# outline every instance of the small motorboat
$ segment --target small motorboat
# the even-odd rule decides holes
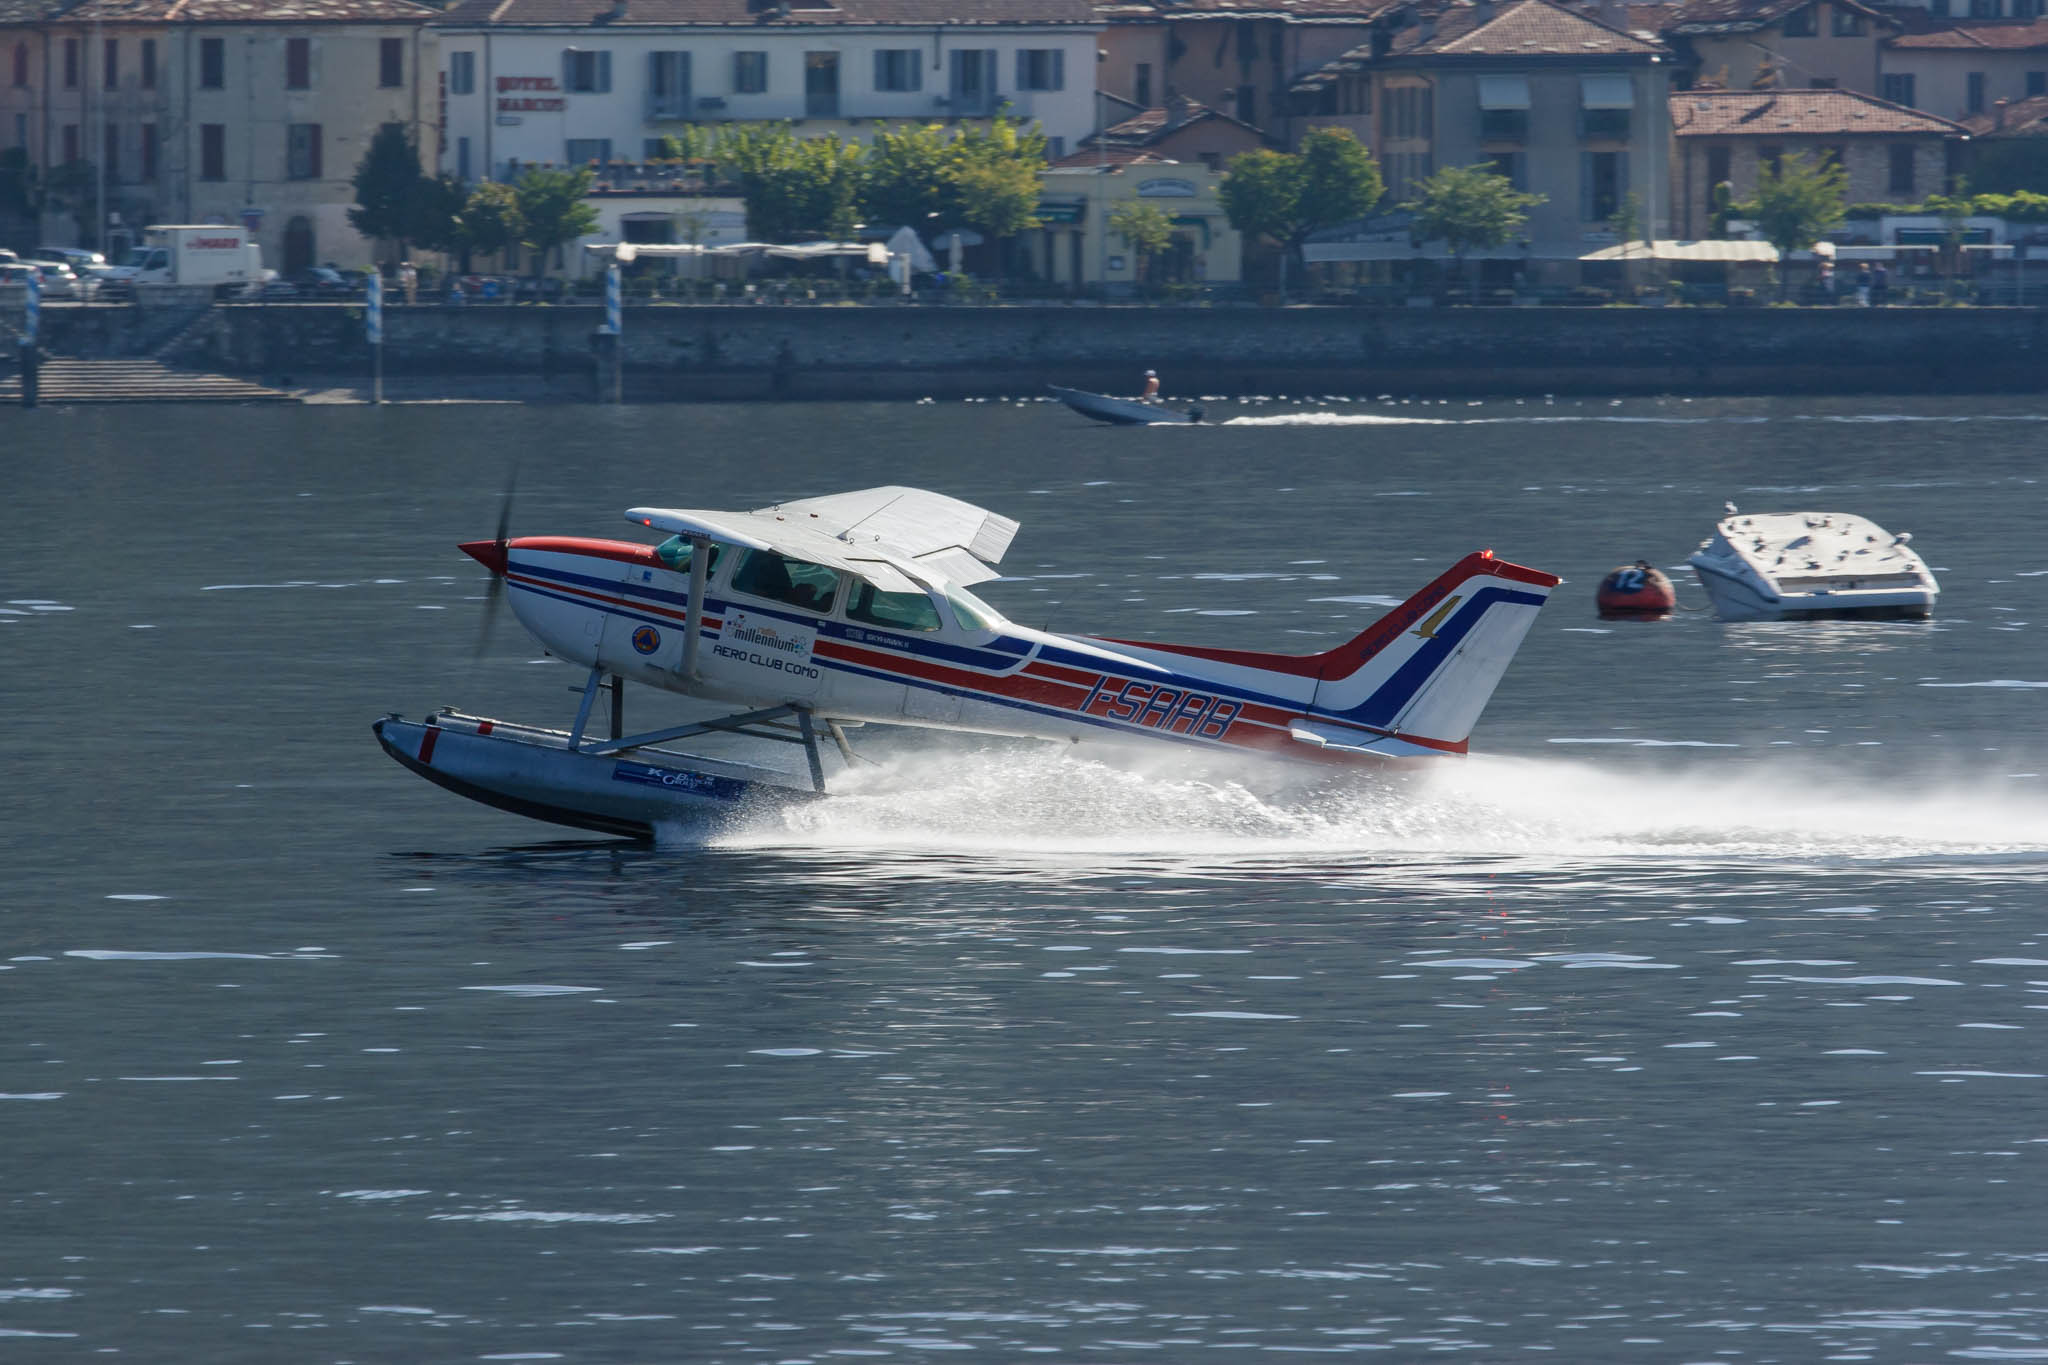
[[[1051,391],[1076,412],[1100,422],[1123,425],[1182,424],[1200,423],[1205,411],[1198,405],[1183,412],[1157,404],[1135,399],[1118,398],[1049,384]]]
[[[1929,617],[1940,588],[1922,558],[1909,547],[1910,533],[1892,534],[1865,518],[1851,514],[1806,512],[1741,515],[1730,502],[1728,514],[1689,560],[1721,619],[1743,621],[1818,618],[1919,619]]]

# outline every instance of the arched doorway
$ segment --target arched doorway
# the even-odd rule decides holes
[[[306,216],[296,216],[288,222],[284,235],[282,273],[287,277],[311,267],[316,259],[314,227]]]

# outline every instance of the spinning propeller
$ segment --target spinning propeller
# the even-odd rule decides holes
[[[504,599],[504,577],[508,562],[509,525],[517,480],[516,464],[510,474],[502,501],[494,540],[462,543],[459,548],[489,570],[491,575],[486,588],[484,613],[474,655],[479,658],[485,653]]]

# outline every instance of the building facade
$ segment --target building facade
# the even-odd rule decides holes
[[[1883,55],[1885,96],[1894,102],[1957,121],[1991,113],[2000,100],[2009,104],[2048,94],[2048,19],[1968,21],[1925,32],[1898,35],[1886,44]]]
[[[1847,171],[1847,203],[1912,203],[1949,188],[1967,131],[1956,123],[1846,90],[1694,91],[1671,96],[1672,123],[1676,147],[1672,190],[1679,236],[1706,237],[1715,210],[1714,185],[1728,183],[1737,202],[1754,195],[1761,170],[1793,156],[1835,161]]]
[[[439,132],[420,77],[435,67],[430,8],[404,0],[88,0],[48,12],[26,33],[16,30],[0,38],[8,53],[4,131],[24,146],[50,192],[41,227],[45,241],[119,248],[152,222],[242,223],[256,235],[268,264],[287,272],[313,263],[366,264],[374,250],[347,222],[354,170],[380,125],[399,123],[431,158]]]
[[[835,134],[862,141],[890,123],[983,121],[1003,112],[1037,124],[1060,154],[1092,132],[1096,21],[1087,0],[992,0],[966,8],[929,0],[808,0],[463,0],[440,21],[441,85],[447,132],[439,166],[465,180],[504,179],[515,164],[587,165],[658,157],[662,138],[686,128],[735,122],[790,121],[802,137]]]
[[[1145,153],[1129,154],[1101,164],[1068,164],[1050,168],[1042,175],[1041,227],[1021,235],[1020,247],[1034,275],[1051,284],[1075,288],[1103,285],[1115,294],[1145,284],[1234,284],[1242,277],[1243,243],[1222,209],[1217,189],[1223,175],[1205,165],[1176,162]],[[1108,224],[1119,205],[1131,202],[1152,204],[1166,211],[1175,228],[1168,250],[1144,262]]]
[[[1734,90],[1762,88],[1801,89],[1840,88],[1882,97],[1882,42],[1903,30],[1902,22],[1885,11],[1853,0],[1687,0],[1660,23],[1660,35],[1676,50],[1681,73],[1680,86]]]

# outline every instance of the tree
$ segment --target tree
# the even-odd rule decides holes
[[[1148,266],[1151,258],[1168,247],[1173,236],[1173,223],[1169,215],[1154,203],[1127,200],[1111,211],[1108,224],[1110,230],[1122,236],[1137,259],[1139,266],[1139,278],[1144,281],[1149,275]]]
[[[465,271],[470,251],[485,255],[498,255],[518,245],[524,237],[525,225],[520,212],[517,192],[511,186],[496,182],[483,182],[472,190],[462,210],[462,234]]]
[[[1762,235],[1778,250],[1781,260],[1791,252],[1810,249],[1825,233],[1845,220],[1846,171],[1832,158],[1814,160],[1800,153],[1784,158],[1776,168],[1766,165],[1760,174],[1755,198],[1737,207],[1742,216],[1754,221]],[[1786,286],[1781,269],[1780,296]]]
[[[1039,177],[1045,166],[1046,140],[1042,134],[1009,117],[998,117],[987,128],[969,127],[951,133],[935,123],[878,132],[863,165],[859,202],[865,221],[879,225],[909,225],[923,234],[939,228],[967,227],[998,241],[1037,224],[1036,208],[1042,189]]]
[[[356,203],[346,211],[349,223],[366,238],[399,241],[402,254],[413,222],[418,184],[423,178],[418,152],[410,131],[401,123],[386,123],[377,131],[353,175]]]
[[[462,216],[469,196],[463,182],[444,172],[436,177],[422,177],[416,181],[406,201],[402,237],[419,247],[444,254],[454,254],[463,250],[467,244]]]
[[[959,203],[960,222],[999,243],[1018,232],[1040,225],[1035,211],[1042,190],[1040,176],[1045,167],[1046,140],[1043,134],[1009,117],[998,117],[986,128],[964,128],[951,145],[950,179]]]
[[[1234,157],[1218,190],[1227,217],[1234,229],[1249,237],[1270,239],[1281,247],[1280,294],[1285,298],[1287,261],[1310,233],[1365,216],[1384,194],[1381,176],[1369,153],[1347,130],[1316,127],[1303,136],[1301,151],[1291,155],[1261,149]]]
[[[534,251],[533,274],[537,277],[543,272],[549,252],[598,229],[597,212],[585,201],[596,176],[589,167],[571,169],[528,168],[513,187],[522,243]]]
[[[863,145],[831,135],[819,138],[797,138],[788,123],[735,125],[718,143],[718,162],[737,179],[746,208],[748,236],[759,241],[787,241],[820,236],[849,237],[855,224]]]
[[[1634,285],[1633,265],[1636,258],[1635,249],[1643,233],[1643,217],[1640,195],[1630,191],[1618,204],[1605,223],[1621,247],[1624,289],[1632,292]]]
[[[41,178],[37,168],[30,160],[26,148],[17,146],[0,151],[0,216],[13,216],[30,219],[40,216],[44,200]]]
[[[1442,240],[1451,252],[1458,272],[1463,273],[1466,253],[1476,249],[1490,249],[1506,243],[1525,223],[1528,209],[1546,201],[1546,196],[1516,191],[1509,180],[1483,163],[1467,167],[1445,167],[1420,183],[1408,205],[1414,215],[1414,232],[1422,241]]]
[[[880,131],[874,136],[866,160],[859,203],[866,222],[881,225],[907,225],[922,233],[933,227],[957,225],[959,214],[958,186],[951,174],[952,144],[939,124],[924,124]]]

